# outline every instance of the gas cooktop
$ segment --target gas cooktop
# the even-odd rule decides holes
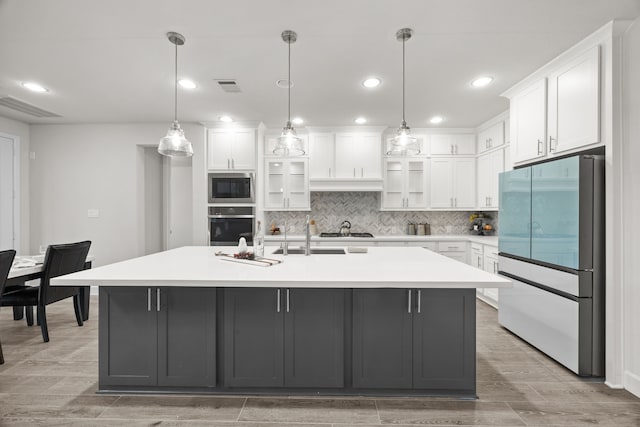
[[[322,234],[321,232],[319,237],[361,237],[359,238],[365,237],[370,238],[375,237],[370,233],[357,233],[353,232],[348,235],[344,235],[337,232],[323,232]]]

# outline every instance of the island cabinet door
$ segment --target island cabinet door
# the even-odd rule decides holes
[[[353,364],[353,388],[393,388],[408,389],[412,387],[412,290],[402,289],[354,289],[353,294]]]
[[[285,317],[285,358],[284,362],[285,370],[285,387],[330,387],[339,388],[344,386],[344,329],[345,291],[341,289],[285,289],[284,301]]]
[[[158,385],[166,386],[214,387],[216,383],[216,288],[192,288],[164,287],[154,289],[155,308],[158,313]]]
[[[283,387],[284,312],[282,290],[271,288],[224,288],[224,387]]]
[[[413,329],[414,333],[413,344],[413,377],[414,388],[425,388],[435,390],[475,390],[475,289],[423,289],[416,292],[416,304],[414,308]]]
[[[152,287],[101,287],[99,298],[99,377],[100,387],[131,385],[131,386],[157,385],[157,313],[151,301]]]

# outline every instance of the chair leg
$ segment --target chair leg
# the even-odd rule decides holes
[[[1,341],[0,343],[0,365],[4,364],[4,360],[2,348]]]
[[[40,321],[40,325],[44,342],[49,342],[49,338],[48,331],[46,316],[46,309],[44,305],[38,305],[37,309],[38,311],[38,317]]]
[[[80,294],[76,294],[73,298],[74,309],[77,322],[79,326],[83,326],[83,319],[82,304],[80,300]]]
[[[26,314],[26,319],[28,327],[29,326],[33,326],[33,307],[31,306],[27,306],[23,308]]]

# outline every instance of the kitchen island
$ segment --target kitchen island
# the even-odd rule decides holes
[[[422,248],[368,248],[368,253],[272,256],[268,247],[265,255],[285,262],[269,267],[240,264],[214,256],[217,251],[232,253],[236,248],[184,247],[52,279],[52,285],[96,285],[100,287],[99,334],[99,390],[105,392],[159,392],[396,395],[441,395],[475,397],[475,287],[511,287],[511,282]]]

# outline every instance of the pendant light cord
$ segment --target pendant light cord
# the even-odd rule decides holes
[[[177,103],[178,89],[177,70],[178,64],[178,45],[176,41],[175,46],[175,65],[174,72],[175,70],[174,77],[174,121],[176,121],[177,123],[178,111]]]
[[[289,37],[288,44],[288,82],[287,80],[288,88],[288,122],[292,121],[291,120],[291,77],[291,40]]]
[[[405,122],[405,37],[403,37],[402,44],[402,64],[403,62],[402,69],[402,119],[403,125]]]

